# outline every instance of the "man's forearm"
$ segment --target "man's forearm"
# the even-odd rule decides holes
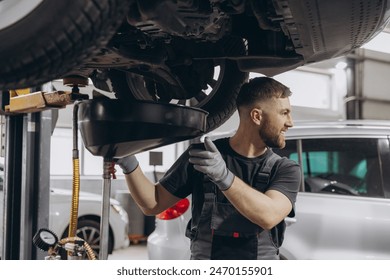
[[[139,165],[133,172],[125,175],[126,181],[130,192],[133,198],[145,215],[157,215],[171,206],[181,199],[175,196],[170,193],[162,186],[158,183],[154,184],[144,175]]]
[[[291,203],[287,197],[281,193],[273,190],[262,193],[246,184],[242,180],[235,176],[232,186],[228,190],[223,192],[224,194],[233,205],[241,214],[254,223],[265,229],[270,229],[276,225],[286,217],[292,208]]]
[[[154,184],[144,175],[139,165],[133,172],[125,175],[126,180],[129,191],[134,200],[138,205],[144,213],[146,215],[153,215],[152,210],[156,208],[157,204],[156,197],[156,188]]]

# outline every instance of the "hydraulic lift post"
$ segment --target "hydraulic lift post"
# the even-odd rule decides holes
[[[5,116],[5,148],[4,146],[5,154],[3,192],[3,211],[2,234],[3,238],[2,243],[2,259],[7,260],[19,260],[20,236],[20,218],[21,212],[20,205],[22,174],[21,168],[22,162],[22,142],[23,120],[23,116],[19,115],[17,116]]]
[[[3,192],[4,198],[2,259],[11,260],[17,260],[44,259],[44,252],[37,251],[31,242],[33,235],[39,228],[48,227],[49,215],[50,173],[50,142],[52,130],[52,111],[45,111],[43,112],[5,116],[6,120],[5,139],[5,153],[4,188]]]

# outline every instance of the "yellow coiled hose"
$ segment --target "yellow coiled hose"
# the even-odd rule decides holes
[[[69,226],[68,237],[75,237],[76,235],[78,219],[79,196],[80,188],[80,178],[79,171],[80,173],[79,163],[79,159],[77,158],[73,158],[73,170],[72,191],[72,199],[71,206],[70,221]]]
[[[73,151],[72,155],[73,161],[73,169],[72,192],[72,199],[71,206],[70,221],[69,226],[68,237],[72,238],[76,236],[77,227],[78,219],[79,199],[80,185],[80,169],[79,162],[78,139],[77,135],[78,131],[78,104],[75,102],[73,112]]]

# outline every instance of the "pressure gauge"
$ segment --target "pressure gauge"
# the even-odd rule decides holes
[[[33,238],[33,244],[43,251],[48,251],[50,247],[54,247],[57,242],[58,242],[58,238],[56,234],[51,231],[47,229],[40,229],[35,235]]]

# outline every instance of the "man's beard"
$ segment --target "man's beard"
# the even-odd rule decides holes
[[[266,145],[271,148],[277,148],[281,149],[285,147],[285,140],[281,138],[281,132],[276,130],[276,128],[273,128],[269,119],[267,116],[264,116],[261,125],[259,129],[259,135]]]

